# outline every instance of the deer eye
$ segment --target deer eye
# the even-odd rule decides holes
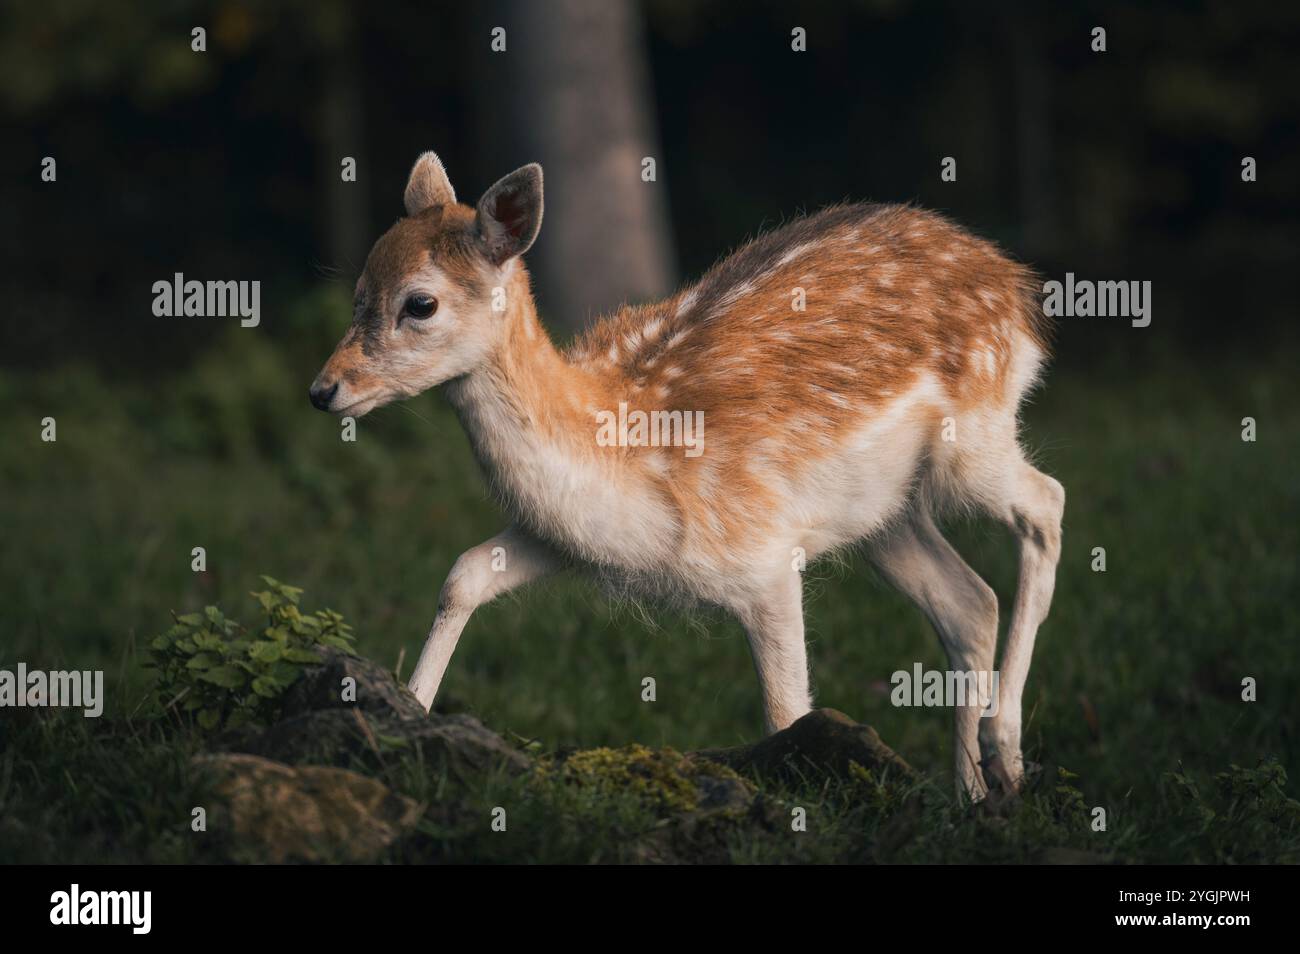
[[[432,296],[421,294],[416,294],[408,297],[404,305],[404,314],[412,318],[423,319],[430,317],[436,310],[438,306],[438,300]]]

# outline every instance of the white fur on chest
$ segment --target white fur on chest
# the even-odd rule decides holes
[[[727,488],[708,486],[690,533],[683,533],[683,516],[655,482],[664,472],[615,449],[582,446],[582,435],[545,436],[492,391],[468,383],[452,397],[460,409],[480,459],[513,518],[531,532],[625,590],[661,597],[671,595],[729,604],[731,589],[751,589],[785,570],[800,552],[810,560],[874,533],[905,505],[930,437],[916,422],[944,403],[935,378],[925,374],[893,401],[866,414],[832,452],[812,460],[793,474],[779,475],[753,446],[716,443],[695,466],[710,466],[709,456],[736,455],[777,493],[778,507],[746,515],[757,531],[744,546],[722,537],[722,526],[708,515],[708,503]]]
[[[640,572],[653,572],[672,559],[679,528],[674,512],[654,492],[648,480],[621,462],[614,451],[596,450],[594,419],[590,435],[591,449],[583,448],[583,434],[565,434],[547,437],[493,393],[468,381],[452,398],[461,411],[478,456],[512,517],[539,537],[579,560]]]

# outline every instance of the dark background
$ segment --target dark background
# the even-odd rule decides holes
[[[398,215],[405,174],[420,150],[437,149],[464,201],[472,202],[494,179],[530,160],[548,166],[548,221],[535,255],[544,317],[562,333],[622,300],[666,292],[762,226],[842,198],[911,201],[946,211],[1051,275],[1153,281],[1155,324],[1139,337],[1114,322],[1067,328],[1058,360],[1073,363],[1114,344],[1211,349],[1267,340],[1290,319],[1300,172],[1300,7],[1272,2],[1003,4],[877,0],[843,3],[694,3],[653,0],[639,7],[558,3],[225,3],[5,5],[0,55],[6,148],[0,152],[5,364],[49,366],[78,352],[143,368],[182,360],[207,339],[204,330],[151,316],[149,285],[179,269],[200,278],[260,278],[266,334],[289,337],[286,303],[325,278],[352,283],[370,242]],[[630,69],[627,98],[601,105],[608,81],[581,79],[577,107],[561,118],[538,107],[567,61],[625,47],[635,55],[610,59],[603,75]],[[605,187],[571,168],[626,141],[626,180]],[[632,266],[578,260],[612,244],[645,242]],[[194,24],[208,27],[208,53],[191,53],[187,34]],[[658,158],[658,183],[639,182],[639,156]],[[546,241],[566,228],[585,230],[586,247]],[[58,185],[39,182],[40,158],[58,159]],[[358,159],[358,182],[340,182],[339,159]],[[790,51],[790,29],[807,28],[809,53]],[[495,24],[507,28],[507,54],[488,48]],[[943,156],[957,159],[958,182],[939,181]],[[1258,160],[1258,182],[1241,182],[1243,156]],[[1092,53],[1090,30],[1107,28],[1107,53]],[[637,190],[656,190],[649,209],[631,208]],[[591,289],[575,275],[606,271]]]

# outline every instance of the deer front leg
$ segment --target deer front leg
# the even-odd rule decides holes
[[[802,603],[802,580],[796,571],[783,572],[777,584],[759,600],[738,610],[737,615],[745,628],[762,695],[766,733],[770,734],[786,728],[811,710]]]
[[[441,591],[436,618],[408,686],[428,712],[430,708],[464,627],[475,610],[496,597],[560,569],[561,562],[555,553],[543,544],[515,527],[511,527],[461,555],[454,564]]]

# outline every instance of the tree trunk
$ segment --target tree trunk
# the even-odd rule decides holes
[[[1051,255],[1058,247],[1058,227],[1054,202],[1051,130],[1051,74],[1043,48],[1048,39],[1047,31],[1035,28],[1041,23],[1025,13],[1007,18],[1006,34],[1010,43],[1010,58],[1015,94],[1015,115],[1020,208],[1026,248],[1034,255]]]
[[[320,124],[323,145],[320,171],[326,199],[326,247],[330,267],[339,270],[344,282],[349,284],[359,276],[371,240],[369,214],[369,184],[373,175],[363,154],[365,146],[364,112],[362,100],[360,53],[356,40],[357,22],[345,6],[346,25],[337,32],[334,48],[326,59],[320,99]],[[350,156],[356,160],[356,181],[342,181],[342,159]]]
[[[486,22],[482,42],[488,46],[494,26],[506,29],[506,52],[486,53],[488,66],[500,59],[501,67],[481,88],[480,120],[490,140],[505,148],[484,150],[492,166],[482,185],[529,161],[542,162],[545,172],[545,212],[541,234],[529,258],[543,316],[559,333],[578,331],[593,318],[627,301],[647,300],[669,293],[675,280],[666,195],[665,170],[654,129],[654,111],[640,16],[630,0],[505,0],[483,14]],[[654,158],[658,181],[642,181],[642,159]]]

